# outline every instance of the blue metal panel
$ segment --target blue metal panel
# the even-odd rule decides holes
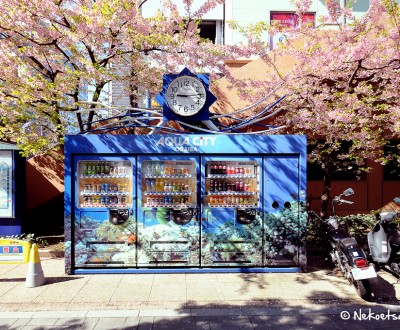
[[[302,186],[302,177],[307,174],[302,171],[300,155],[273,155],[264,157],[263,172],[264,170],[264,207],[265,229],[265,245],[266,265],[285,265],[290,266],[301,264],[301,256],[304,252],[305,222],[305,214],[301,211],[305,196]]]
[[[299,154],[302,159],[305,159],[306,151],[306,140],[305,136],[293,135],[286,135],[282,136],[276,135],[267,136],[249,135],[216,135],[206,134],[202,135],[196,134],[187,135],[184,134],[180,135],[89,135],[65,136],[65,152],[67,159],[72,154],[140,154],[204,154],[219,155],[272,154],[276,155],[281,154]]]
[[[158,268],[136,269],[77,269],[72,272],[72,274],[80,275],[91,274],[190,274],[195,273],[199,274],[210,273],[297,273],[301,271],[301,268],[295,267],[267,268],[243,268],[233,267],[231,268],[164,268]]]

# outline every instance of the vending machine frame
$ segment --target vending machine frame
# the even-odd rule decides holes
[[[298,272],[306,267],[305,241],[306,221],[305,201],[306,197],[306,137],[301,135],[257,135],[235,134],[183,134],[179,135],[73,135],[65,137],[65,265],[67,274],[90,273],[222,272]],[[129,230],[118,223],[114,224],[119,236],[118,246],[106,252],[110,262],[99,261],[86,265],[76,261],[81,208],[77,201],[79,197],[77,171],[78,161],[110,159],[118,160],[129,159],[132,163],[131,175],[132,191],[129,212]],[[161,173],[148,174],[147,162],[160,163]],[[178,181],[176,193],[171,186],[171,181]],[[89,252],[83,251],[83,258],[89,260]],[[165,187],[148,188],[151,183]],[[108,225],[112,220],[100,219]],[[211,189],[211,179],[216,182]],[[103,243],[112,246],[112,241]],[[174,165],[177,172],[171,172]],[[166,171],[165,166],[172,167]]]

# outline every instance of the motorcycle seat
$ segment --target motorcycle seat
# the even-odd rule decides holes
[[[341,241],[342,244],[346,247],[357,245],[358,245],[357,241],[352,237],[346,237],[348,238],[343,238]]]

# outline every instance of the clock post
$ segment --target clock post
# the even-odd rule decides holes
[[[213,131],[218,131],[218,129],[209,119],[209,107],[216,101],[216,97],[210,92],[209,87],[210,82],[208,74],[193,74],[189,69],[185,68],[178,74],[165,74],[163,77],[163,90],[157,95],[155,99],[163,108],[163,121],[150,133],[155,134],[170,120],[183,122],[187,123],[202,122]]]

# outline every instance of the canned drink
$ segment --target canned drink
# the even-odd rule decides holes
[[[124,196],[122,196],[121,201],[122,204],[126,204],[126,197]]]

